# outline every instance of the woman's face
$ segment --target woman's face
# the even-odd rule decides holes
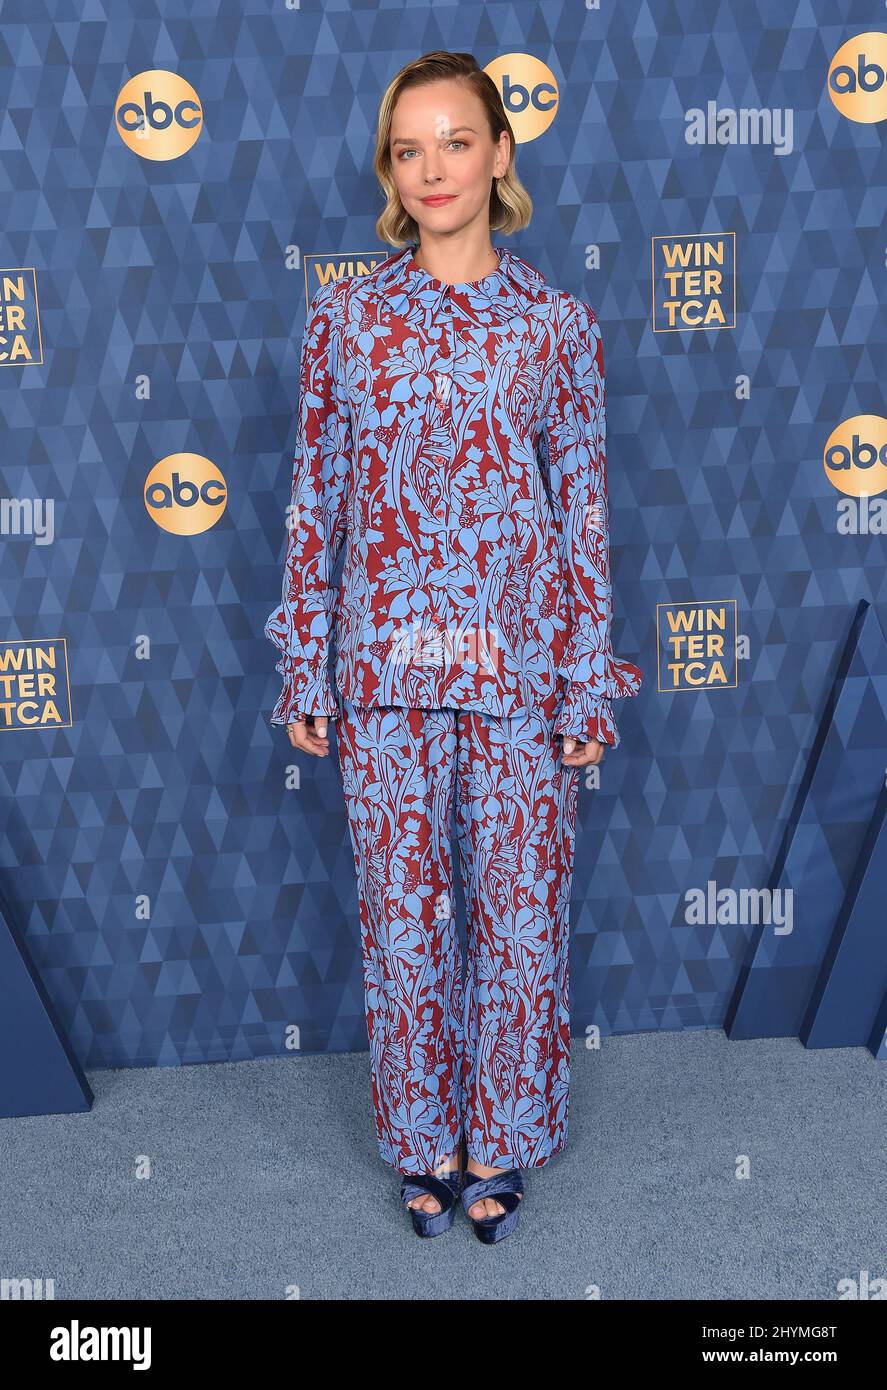
[[[393,111],[390,141],[392,172],[403,207],[423,231],[443,234],[456,232],[477,219],[489,226],[489,198],[493,178],[502,176],[507,170],[510,146],[507,132],[503,132],[498,142],[493,142],[483,104],[465,83],[454,80],[444,80],[404,90]],[[429,197],[446,195],[446,200],[438,203],[423,201]]]

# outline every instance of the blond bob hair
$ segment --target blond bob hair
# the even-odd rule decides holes
[[[376,223],[377,236],[397,248],[419,240],[419,229],[414,219],[404,209],[393,178],[390,140],[393,111],[400,95],[405,89],[452,78],[464,81],[480,99],[485,109],[493,143],[497,142],[502,132],[507,130],[510,147],[509,159],[505,173],[492,181],[489,205],[490,230],[511,234],[529,225],[533,208],[532,200],[517,174],[515,164],[516,141],[498,89],[492,79],[478,65],[472,54],[436,51],[424,55],[403,67],[388,86],[380,104],[374,161],[374,168],[386,198],[386,205]]]

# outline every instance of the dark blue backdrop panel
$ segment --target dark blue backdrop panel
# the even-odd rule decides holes
[[[875,1058],[881,1061],[887,1060],[887,994],[886,992],[867,1046]]]
[[[725,1028],[731,1038],[798,1036],[837,924],[884,781],[884,732],[887,725],[887,643],[876,613],[869,604],[862,604],[855,614],[798,797],[798,806],[790,819],[784,848],[774,871],[772,886],[793,895],[793,930],[780,936],[768,923],[757,927],[750,962],[743,968]]]
[[[887,329],[883,223],[887,160],[884,126],[848,119],[829,98],[825,74],[846,38],[884,24],[869,1],[695,5],[633,0],[586,10],[580,0],[490,6],[477,0],[362,5],[346,0],[220,2],[5,0],[0,50],[2,266],[33,268],[43,348],[31,367],[0,361],[1,496],[54,502],[52,542],[10,531],[0,548],[1,639],[66,639],[70,727],[0,730],[0,875],[42,977],[84,1066],[173,1064],[366,1046],[355,876],[335,750],[327,763],[297,754],[267,720],[280,686],[263,623],[280,595],[308,264],[391,250],[374,231],[383,200],[371,165],[379,97],[401,64],[434,48],[472,50],[483,66],[514,52],[547,64],[559,91],[551,123],[518,146],[517,168],[535,203],[531,226],[503,242],[596,310],[605,348],[615,650],[645,671],[642,694],[616,706],[623,746],[606,760],[599,789],[581,784],[574,884],[571,1001],[576,1030],[595,1020],[611,1030],[721,1027],[751,938],[747,924],[685,926],[680,906],[689,887],[767,884],[854,606],[862,598],[887,609],[883,535],[837,529],[837,491],[823,471],[824,442],[848,416],[883,413]],[[735,251],[735,327],[656,332],[650,257],[655,238],[723,234]],[[670,693],[657,689],[659,605],[735,600],[743,651],[734,687]],[[157,67],[191,83],[204,115],[198,138],[172,160],[150,161],[121,139],[114,104],[129,78]],[[182,451],[208,458],[228,490],[218,523],[195,535],[165,531],[145,509],[144,483],[157,462]],[[827,843],[825,890],[837,912],[868,816],[860,803],[845,824],[829,795],[843,784],[833,766],[804,833]],[[687,112],[709,105],[793,114],[792,144],[687,142]],[[826,761],[858,756],[838,738]]]
[[[887,815],[887,788],[883,786],[827,951],[799,1035],[807,1047],[867,1046],[878,1017],[881,1003],[887,993]]]
[[[87,1111],[92,1104],[93,1094],[30,956],[23,936],[13,923],[8,905],[0,897],[0,1117]]]

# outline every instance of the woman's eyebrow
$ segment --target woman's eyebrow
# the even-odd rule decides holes
[[[465,131],[476,133],[475,129],[466,125],[447,130],[440,138],[442,139],[449,138],[458,133]],[[409,137],[398,137],[392,142],[394,145],[401,144],[414,144],[418,145],[422,143],[420,140]]]

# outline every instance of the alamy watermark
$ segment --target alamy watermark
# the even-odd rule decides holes
[[[691,888],[685,891],[684,919],[688,925],[725,925],[742,924],[749,925],[764,924],[773,926],[775,935],[791,934],[793,927],[793,889],[719,888],[714,880],[708,880],[705,888]]]

